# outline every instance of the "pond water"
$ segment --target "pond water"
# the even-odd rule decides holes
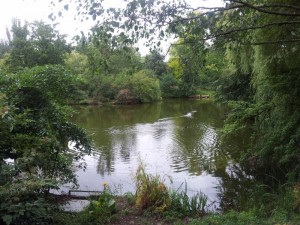
[[[119,106],[113,105],[80,107],[76,109],[78,113],[73,118],[73,122],[84,128],[91,134],[96,146],[96,150],[92,156],[86,156],[87,169],[83,171],[78,169],[77,173],[80,190],[87,190],[91,191],[102,190],[102,182],[107,182],[113,189],[117,189],[122,193],[135,191],[134,175],[141,161],[146,167],[146,172],[154,175],[158,174],[164,179],[166,184],[176,190],[179,188],[186,189],[190,195],[201,191],[206,194],[214,207],[227,207],[235,204],[236,199],[240,200],[247,187],[247,182],[251,180],[234,160],[244,148],[243,138],[238,138],[222,146],[218,129],[222,127],[225,116],[228,111],[227,107],[205,100],[176,99],[149,104]]]

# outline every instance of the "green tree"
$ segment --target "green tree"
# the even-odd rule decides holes
[[[64,106],[70,97],[72,86],[74,79],[62,66],[43,66],[25,70],[16,74],[1,76],[1,84],[5,84],[1,88],[0,111],[1,115],[0,128],[0,172],[1,178],[0,199],[1,203],[0,210],[2,217],[1,219],[8,224],[34,224],[51,223],[49,210],[51,206],[45,202],[45,194],[49,193],[49,189],[57,189],[61,184],[70,183],[76,184],[76,177],[72,168],[72,162],[79,159],[85,154],[89,153],[91,149],[91,144],[85,132],[72,123],[67,121],[71,111]]]
[[[8,53],[10,49],[9,42],[4,40],[0,40],[0,59],[4,57],[4,55]]]
[[[35,22],[31,24],[26,23],[22,27],[20,20],[14,19],[12,27],[12,39],[10,43],[10,51],[7,59],[5,63],[8,68],[9,72],[16,72],[26,67],[30,68],[36,66],[40,65],[55,64],[64,64],[64,54],[70,51],[70,46],[65,42],[65,37],[61,35],[49,25],[42,22]]]
[[[172,74],[167,74],[162,77],[160,82],[160,86],[162,94],[162,98],[163,97],[169,98],[180,97],[180,93],[179,82]]]
[[[224,12],[218,24],[222,33],[229,33],[230,42],[224,44],[227,48],[226,57],[230,60],[228,64],[231,69],[230,79],[225,79],[220,91],[229,93],[225,99],[234,100],[232,112],[228,118],[225,132],[233,133],[243,130],[248,131],[251,127],[253,141],[251,146],[243,156],[244,163],[252,165],[256,175],[272,185],[288,181],[299,181],[299,135],[299,77],[298,59],[299,41],[296,37],[299,33],[299,3],[291,0],[280,4],[276,1],[233,1],[228,7],[239,7],[238,9]],[[239,14],[243,15],[240,20],[236,20]],[[265,174],[271,175],[265,180]]]
[[[13,34],[12,40],[10,44],[11,46],[11,50],[7,60],[5,63],[7,68],[11,71],[14,72],[26,67],[35,65],[32,56],[34,51],[34,47],[33,46],[28,39],[29,32],[27,22],[26,24],[22,26],[20,20],[14,19],[13,22],[12,28],[11,30]]]
[[[116,84],[119,90],[115,97],[116,103],[122,104],[141,103],[147,103],[156,101],[161,100],[160,82],[158,78],[156,78],[152,70],[141,70],[130,76],[119,76],[116,81],[115,85]]]
[[[114,38],[106,33],[103,27],[95,27],[91,29],[92,35],[86,43],[78,47],[78,51],[86,57],[88,68],[83,78],[87,86],[88,96],[97,100],[98,101],[106,101],[115,99],[116,96],[119,90],[122,89],[130,76],[142,68],[141,61],[141,57],[137,50],[129,45],[123,45],[117,42],[123,37]]]
[[[60,35],[58,31],[53,28],[52,26],[41,21],[36,21],[29,25],[30,33],[30,41],[34,47],[35,51],[34,52],[34,57],[33,59],[36,65],[58,64],[63,65],[64,61],[65,54],[70,52],[71,48],[69,44],[65,41],[66,35]]]
[[[155,75],[158,77],[160,77],[167,72],[167,66],[163,59],[166,58],[162,55],[156,50],[157,51],[153,51],[149,54],[145,56],[145,69],[152,70],[153,70]]]
[[[82,78],[87,75],[88,71],[88,59],[86,55],[78,52],[77,51],[73,51],[67,55],[64,62],[67,69],[68,69],[73,73],[77,75]]]
[[[180,91],[182,96],[187,96],[195,94],[200,85],[200,72],[203,70],[205,57],[204,50],[202,45],[195,47],[195,45],[185,44],[179,42],[173,45],[172,54],[170,58],[170,62],[176,62],[178,59],[179,68],[174,67],[177,70],[173,71],[176,73],[181,70],[181,75],[180,73],[178,79],[180,82]],[[177,64],[172,64],[175,65]]]

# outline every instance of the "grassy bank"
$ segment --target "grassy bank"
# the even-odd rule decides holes
[[[215,225],[219,224],[226,225],[259,225],[284,224],[295,225],[300,224],[299,204],[298,203],[299,191],[296,186],[292,189],[285,189],[288,191],[282,194],[279,199],[273,202],[271,210],[265,206],[272,202],[267,202],[264,204],[258,201],[255,205],[249,205],[248,210],[234,211],[229,211],[221,214],[210,210],[208,199],[204,194],[200,192],[193,196],[188,196],[186,188],[176,191],[168,189],[164,184],[165,178],[157,175],[147,174],[143,165],[140,165],[135,176],[136,190],[136,194],[128,193],[121,196],[114,192],[107,183],[103,183],[103,190],[97,198],[90,200],[90,205],[86,207],[83,211],[76,213],[64,212],[58,213],[54,220],[54,224],[79,225],[92,224],[112,224],[116,225],[121,224],[128,224],[155,225],[159,224],[192,225]],[[270,194],[264,193],[261,195],[270,196]]]
[[[95,212],[89,206],[84,212],[74,213],[62,213],[57,216],[54,224],[78,225],[95,224],[127,225],[131,224],[142,225],[172,225],[170,224],[179,225],[241,225],[296,225],[300,224],[300,217],[295,215],[288,218],[285,214],[275,214],[268,217],[262,217],[258,216],[253,212],[241,212],[231,211],[223,214],[211,213],[207,213],[200,215],[196,213],[194,214],[186,215],[172,211],[166,211],[161,213],[147,209],[142,209],[136,206],[135,201],[135,196],[127,194],[127,195],[114,197],[115,204],[111,211],[101,207],[98,209],[103,211],[96,216]]]

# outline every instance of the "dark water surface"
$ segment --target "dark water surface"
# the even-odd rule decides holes
[[[78,178],[81,190],[102,190],[102,182],[107,182],[111,187],[120,189],[122,193],[129,191],[133,192],[135,188],[133,177],[141,160],[146,166],[146,172],[153,174],[159,174],[169,186],[175,189],[186,186],[190,195],[200,191],[204,192],[211,202],[216,202],[216,206],[226,207],[235,203],[246,189],[242,180],[250,180],[234,160],[244,148],[242,139],[233,140],[225,146],[221,144],[218,129],[222,127],[227,108],[207,100],[198,100],[178,99],[149,104],[121,106],[108,105],[104,106],[82,107],[75,109],[79,112],[73,118],[73,122],[86,129],[90,132],[97,147],[95,155],[85,157],[87,164],[87,171],[77,171]]]

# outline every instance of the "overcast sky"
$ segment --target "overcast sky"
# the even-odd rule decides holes
[[[51,23],[47,16],[51,13],[50,0],[0,0],[0,39],[6,39],[6,27],[10,29],[11,27],[11,22],[13,18],[19,18],[24,24],[24,21],[31,22],[38,20],[42,20],[47,23]],[[75,6],[70,4],[68,12],[64,12],[64,17],[54,22],[58,22],[57,30],[62,34],[68,34],[68,41],[74,36],[80,33],[81,30],[87,32],[92,25],[92,19],[84,23],[74,20],[74,16],[76,13]],[[223,5],[222,0],[185,0],[193,6],[199,6],[214,7]],[[117,6],[119,8],[121,0],[105,0],[104,2],[106,6],[111,7]]]

